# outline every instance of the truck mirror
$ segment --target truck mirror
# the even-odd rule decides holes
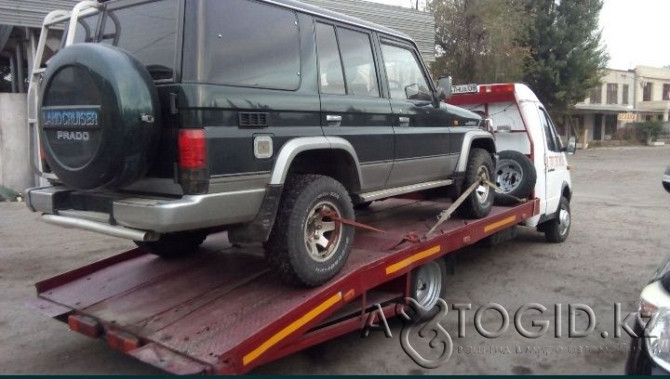
[[[452,77],[443,77],[438,79],[437,85],[438,97],[440,101],[446,100],[451,97],[452,93]]]
[[[566,149],[566,152],[571,155],[574,155],[576,152],[577,146],[576,142],[576,138],[574,136],[569,138],[568,145]]]

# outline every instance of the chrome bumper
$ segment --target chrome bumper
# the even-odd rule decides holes
[[[168,198],[115,197],[112,201],[111,212],[100,217],[100,213],[80,211],[75,211],[65,206],[68,196],[75,191],[62,187],[32,188],[26,191],[26,201],[29,208],[34,211],[51,215],[46,221],[60,225],[90,230],[119,237],[132,239],[139,236],[132,232],[144,232],[165,233],[244,223],[252,221],[258,213],[265,194],[264,188],[199,195],[185,195],[178,199]],[[154,236],[149,235],[143,240],[154,240]],[[122,230],[129,229],[133,237]]]

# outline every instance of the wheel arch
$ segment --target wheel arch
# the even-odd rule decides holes
[[[572,195],[572,190],[570,186],[567,182],[565,182],[562,184],[562,188],[561,192],[562,196],[566,198],[570,203]]]
[[[270,185],[283,185],[289,173],[316,174],[327,175],[342,183],[349,192],[358,192],[362,187],[362,180],[359,161],[353,146],[347,141],[338,137],[306,137],[292,139],[283,146],[279,154],[271,175]]]
[[[465,172],[467,165],[469,155],[471,150],[475,148],[481,148],[487,151],[491,154],[495,164],[496,147],[493,137],[490,133],[483,130],[473,130],[465,133],[461,149],[461,153],[456,168],[456,172]]]

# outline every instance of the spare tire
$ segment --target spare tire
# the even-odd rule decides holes
[[[528,157],[521,153],[516,151],[500,151],[498,160],[495,177],[497,186],[502,190],[502,193],[495,192],[495,203],[499,205],[510,205],[518,202],[516,198],[521,199],[528,198],[534,190],[537,178],[537,174],[534,166]]]
[[[160,107],[157,90],[147,69],[128,53],[111,45],[82,43],[65,48],[50,61],[43,80],[43,90],[40,101],[40,131],[46,159],[51,169],[65,185],[76,189],[87,190],[103,188],[115,189],[127,186],[145,175],[151,163],[160,135]]]

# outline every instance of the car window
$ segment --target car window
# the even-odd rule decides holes
[[[562,149],[562,144],[559,138],[552,121],[550,117],[544,109],[540,108],[540,116],[543,129],[546,137],[547,145],[548,150],[556,152],[560,152]]]
[[[326,94],[339,94],[344,95],[346,91],[341,61],[334,26],[316,23],[316,36],[318,53],[320,86],[320,92]]]
[[[100,40],[104,43],[112,44],[126,50],[146,66],[151,75],[155,80],[172,79],[175,66],[177,42],[177,26],[178,4],[176,0],[166,0],[107,11],[105,17],[103,34]]]
[[[393,45],[382,43],[382,51],[390,92],[391,99],[432,100],[431,92],[418,60],[415,55],[411,50]]]
[[[197,57],[203,57],[202,63],[184,57],[184,73],[186,79],[217,84],[285,90],[297,90],[300,84],[300,41],[298,20],[295,12],[269,4],[246,0],[227,1],[215,0],[200,0],[199,11],[204,17],[204,25],[190,25],[189,22],[200,22],[187,18],[185,46],[189,46]]]
[[[377,80],[377,74],[372,51],[372,46],[369,34],[341,28],[338,28],[338,38],[344,66],[345,78],[349,95],[376,97],[380,96]]]

